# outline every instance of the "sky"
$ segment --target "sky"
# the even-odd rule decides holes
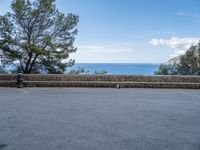
[[[200,0],[56,0],[57,9],[66,14],[70,12],[80,16],[80,21],[77,28],[79,32],[76,38],[75,46],[78,48],[77,52],[69,57],[76,59],[76,63],[165,63],[170,59],[183,53],[192,45],[197,44],[200,39]],[[0,15],[10,11],[10,6],[11,0],[0,0]]]

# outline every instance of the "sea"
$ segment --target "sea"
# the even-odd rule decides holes
[[[160,68],[159,67],[161,64],[137,63],[123,64],[125,63],[78,63],[69,69],[68,68],[68,72],[71,70],[78,70],[79,68],[83,69],[89,74],[95,74],[95,71],[99,71],[98,72],[103,70],[107,71],[107,74],[114,75],[154,75],[155,71],[156,71]]]

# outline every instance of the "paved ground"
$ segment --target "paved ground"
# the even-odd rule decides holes
[[[0,150],[91,150],[200,150],[200,90],[149,89],[78,89],[69,88],[67,89],[50,88],[40,89],[10,89],[0,88]]]

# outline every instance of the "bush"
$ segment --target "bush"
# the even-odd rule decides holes
[[[176,60],[177,58],[174,58],[174,62],[173,59],[168,63],[166,64],[162,64],[157,72],[154,73],[157,75],[200,75],[200,41],[199,44],[197,46],[193,46],[184,54],[178,57],[178,61]]]

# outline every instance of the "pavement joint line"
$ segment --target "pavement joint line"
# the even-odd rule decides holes
[[[25,94],[29,94],[29,92],[25,90],[21,89],[19,89],[17,90]]]
[[[62,92],[66,91],[62,88],[60,89],[58,88],[48,88],[48,90],[57,91]]]

